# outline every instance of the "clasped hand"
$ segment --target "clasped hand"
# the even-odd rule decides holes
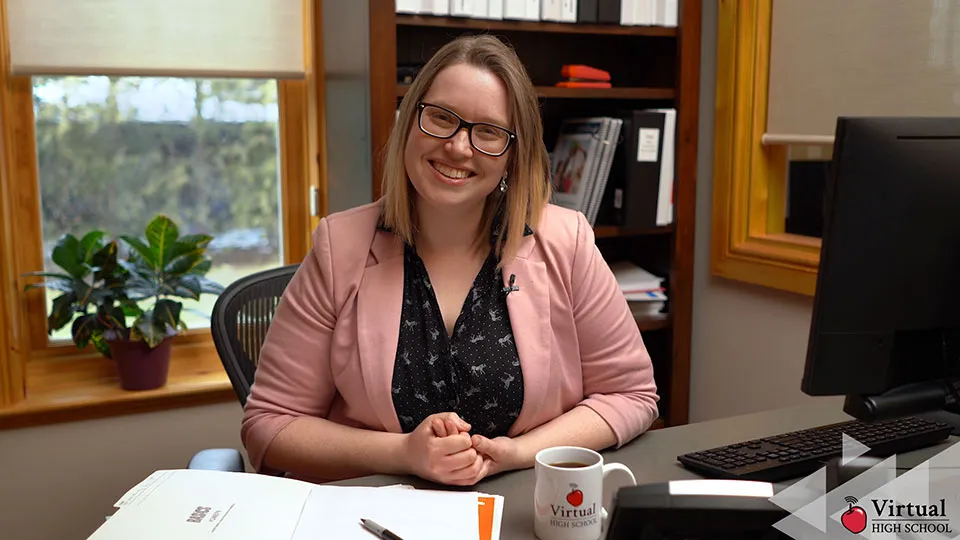
[[[427,417],[406,437],[405,456],[413,473],[422,478],[440,484],[469,486],[476,483],[485,477],[518,467],[518,453],[515,441],[508,437],[487,438],[480,435],[470,435],[471,426],[454,413],[439,413]]]

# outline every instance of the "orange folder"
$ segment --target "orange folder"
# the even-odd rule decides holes
[[[479,495],[478,500],[479,534],[479,540],[498,540],[500,536],[500,525],[502,513],[502,498],[483,495]]]

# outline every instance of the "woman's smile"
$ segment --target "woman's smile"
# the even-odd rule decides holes
[[[428,160],[431,166],[439,180],[445,183],[453,185],[464,185],[468,180],[477,175],[473,171],[466,169],[456,167],[433,160]]]

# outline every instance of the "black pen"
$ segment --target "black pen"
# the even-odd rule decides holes
[[[380,538],[384,540],[403,540],[399,536],[380,525],[368,519],[361,519],[362,526],[372,532]]]

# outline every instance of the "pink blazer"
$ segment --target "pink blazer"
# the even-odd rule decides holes
[[[241,426],[241,438],[253,467],[260,472],[264,454],[278,432],[297,417],[309,415],[369,430],[402,432],[392,399],[391,388],[402,306],[403,246],[392,234],[378,229],[379,207],[372,203],[323,218],[312,235],[313,246],[285,291],[263,346],[258,367]],[[524,403],[509,435],[521,435],[579,405],[590,407],[606,421],[616,435],[618,447],[647,430],[658,416],[656,388],[651,360],[619,286],[594,243],[593,230],[581,213],[550,205],[533,235],[526,236],[516,258],[503,266],[504,281],[513,274],[519,290],[507,294],[507,305],[523,373]]]

